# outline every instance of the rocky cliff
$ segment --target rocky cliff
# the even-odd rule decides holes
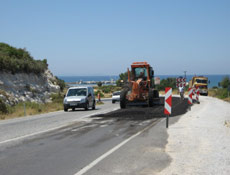
[[[28,101],[42,103],[51,101],[50,100],[50,95],[53,93],[57,93],[60,91],[60,87],[57,84],[57,80],[55,76],[54,77],[50,70],[47,70],[43,73],[38,74],[32,73],[17,73],[13,74],[8,72],[2,71],[0,71],[0,98],[4,102],[10,105],[13,105],[23,101]]]

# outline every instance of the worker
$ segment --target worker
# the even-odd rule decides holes
[[[182,101],[183,99],[184,101],[184,86],[180,86],[179,89],[179,93]]]
[[[98,92],[98,102],[102,101],[101,100],[100,96],[100,92]]]
[[[142,68],[138,77],[139,78],[144,78],[144,70]]]

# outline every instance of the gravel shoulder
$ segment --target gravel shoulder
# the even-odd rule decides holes
[[[166,145],[165,152],[171,157],[171,161],[170,165],[158,174],[163,174],[161,175],[170,174],[177,175],[181,174],[194,175],[192,174],[223,175],[230,175],[230,156],[229,158],[230,148],[230,103],[225,102],[215,98],[210,97],[206,97],[200,96],[200,104],[195,104],[190,111],[181,117],[178,122],[171,125],[167,131],[169,136],[168,139],[168,144]]]

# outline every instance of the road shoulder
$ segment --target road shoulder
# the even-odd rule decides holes
[[[230,104],[215,98],[209,97],[201,97],[200,99],[201,103],[193,106],[191,111],[187,113],[176,123],[170,126],[168,130],[168,143],[166,147],[166,151],[172,159],[171,164],[159,174],[192,174],[219,174],[226,175],[230,174],[230,157],[228,156],[230,151],[230,128],[228,124],[230,117]]]

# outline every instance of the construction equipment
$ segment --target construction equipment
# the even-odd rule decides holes
[[[194,76],[189,82],[189,88],[193,88],[194,89],[199,88],[199,91],[201,95],[206,95],[207,97],[208,93],[208,84],[209,82],[207,77],[201,76]]]
[[[159,93],[158,91],[153,89],[154,86],[153,81],[154,76],[154,72],[151,66],[146,62],[134,62],[131,66],[131,72],[130,72],[128,67],[128,83],[123,89],[121,92],[120,99],[120,107],[122,108],[126,108],[126,105],[142,105],[146,104],[150,107],[154,106],[154,101],[159,102]]]

